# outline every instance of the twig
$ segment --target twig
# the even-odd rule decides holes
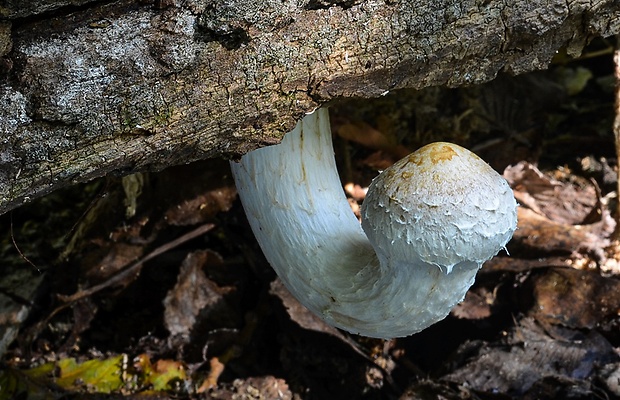
[[[41,273],[41,271],[20,249],[16,241],[14,236],[13,223],[13,216],[12,211],[9,216],[10,220],[10,234],[12,242],[15,248],[23,260],[27,262],[28,263],[40,273]]]
[[[64,308],[72,303],[94,294],[102,290],[121,282],[126,278],[134,273],[141,268],[142,264],[188,241],[209,231],[214,228],[214,224],[210,223],[201,226],[187,233],[180,237],[157,248],[147,255],[107,280],[99,284],[86,289],[80,290],[72,295],[67,296],[58,294],[58,298],[65,303],[58,308]],[[52,314],[56,314],[59,310],[55,310]]]

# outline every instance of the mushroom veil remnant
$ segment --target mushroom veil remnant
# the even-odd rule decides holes
[[[443,319],[466,294],[482,264],[503,249],[516,228],[516,203],[508,183],[485,162],[466,149],[450,143],[431,143],[394,164],[373,180],[362,208],[362,225],[354,216],[344,195],[335,164],[327,109],[320,109],[303,118],[292,131],[285,136],[281,144],[252,151],[231,165],[237,188],[252,229],[267,259],[286,286],[301,303],[329,324],[353,333],[378,338],[393,338],[413,334]]]

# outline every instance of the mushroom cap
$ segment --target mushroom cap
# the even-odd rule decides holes
[[[379,257],[397,263],[416,260],[436,265],[450,274],[453,266],[465,261],[481,264],[497,254],[511,238],[517,223],[516,202],[508,183],[484,161],[465,148],[450,143],[438,142],[423,147],[399,161],[375,178],[370,186],[362,208],[363,228]]]

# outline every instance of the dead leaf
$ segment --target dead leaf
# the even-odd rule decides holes
[[[479,287],[468,291],[466,294],[465,299],[454,307],[451,312],[452,315],[458,318],[469,319],[481,319],[491,317],[491,307],[495,299],[495,294],[484,287]]]
[[[557,267],[567,267],[567,261],[565,256],[550,256],[548,255],[544,257],[529,259],[513,257],[496,257],[484,263],[482,270],[482,272],[502,271],[513,272],[523,272],[538,268]]]
[[[274,295],[280,299],[292,321],[304,329],[327,334],[336,338],[360,356],[374,364],[374,360],[362,351],[356,342],[335,328],[327,324],[305,307],[295,298],[291,294],[281,281],[280,279],[275,279],[270,286],[270,294]]]
[[[424,400],[431,399],[452,400],[475,399],[479,397],[473,394],[472,394],[468,388],[452,384],[449,382],[444,382],[428,379],[422,379],[411,384],[403,393],[399,398],[399,400]]]
[[[61,352],[67,352],[79,341],[80,335],[89,328],[98,310],[97,304],[90,298],[86,298],[74,303],[72,307],[73,318],[73,322],[70,333],[58,351]]]
[[[617,362],[619,358],[613,347],[605,338],[595,331],[585,333],[561,327],[552,327],[552,336],[531,319],[526,318],[510,331],[503,345],[488,344],[480,342],[477,350],[472,350],[471,344],[467,343],[462,346],[464,364],[442,378],[448,381],[454,382],[474,390],[489,393],[501,393],[514,396],[522,396],[532,388],[551,377],[561,378],[567,376],[577,380],[589,379],[597,372],[597,368],[608,363]]]
[[[218,381],[219,378],[225,369],[225,365],[220,361],[218,357],[212,357],[209,362],[210,368],[208,376],[204,380],[200,387],[195,391],[198,393],[204,393],[208,391],[217,387]]]
[[[270,289],[270,293],[278,297],[282,302],[292,320],[304,329],[325,333],[344,340],[345,339],[342,333],[335,328],[328,325],[311,312],[294,298],[278,278],[271,283]]]
[[[272,376],[266,376],[262,377],[252,377],[245,379],[237,379],[233,381],[230,388],[218,388],[209,392],[209,397],[215,399],[262,399],[285,400],[292,400],[294,397],[287,384],[283,379],[279,379]]]
[[[199,313],[202,320],[209,318],[224,321],[234,320],[236,315],[226,303],[225,296],[235,291],[235,288],[230,286],[220,287],[205,274],[204,269],[210,263],[221,264],[222,260],[216,253],[207,250],[190,253],[183,262],[174,288],[169,291],[164,301],[164,317],[165,325],[172,336],[180,337],[182,341],[188,341],[190,333],[196,324]],[[223,325],[234,325],[232,322],[219,324]],[[213,328],[221,327],[214,324]]]
[[[364,188],[357,184],[352,183],[349,183],[345,184],[344,189],[348,196],[349,196],[354,200],[361,203],[364,200],[368,190],[368,186]]]
[[[391,137],[376,129],[367,123],[362,121],[356,121],[343,123],[338,125],[336,131],[339,136],[347,140],[356,142],[367,148],[386,151],[392,155],[397,159],[400,159],[412,152],[404,146],[398,143],[397,138]]]
[[[232,206],[233,201],[236,199],[237,192],[235,186],[223,186],[225,187],[216,188],[200,194],[193,198],[184,200],[180,203],[174,205],[166,212],[164,217],[168,224],[178,226],[193,225],[202,223],[213,217],[218,213],[228,211]]]
[[[140,258],[143,254],[145,249],[143,245],[135,245],[123,243],[104,242],[101,248],[89,252],[86,256],[81,259],[81,267],[85,280],[92,285],[106,280]],[[126,284],[130,283],[136,277],[129,277]]]
[[[361,164],[375,171],[382,171],[388,168],[394,164],[400,158],[392,157],[386,153],[382,151],[376,151],[371,154],[363,160]]]
[[[583,328],[592,329],[601,325],[608,324],[613,320],[617,320],[620,313],[620,282],[615,279],[602,277],[598,273],[590,271],[584,271],[567,268],[550,268],[542,270],[535,271],[525,284],[525,296],[532,295],[532,302],[528,314],[534,318],[546,324],[560,324],[573,328]]]
[[[596,262],[603,262],[605,258],[604,248],[610,244],[609,238],[616,224],[606,211],[600,222],[588,225],[571,225],[553,221],[527,208],[518,207],[518,228],[515,232],[512,241],[507,245],[512,256],[519,255],[525,258],[530,258],[562,255],[577,258],[585,256],[591,257]]]
[[[138,373],[137,379],[139,386],[156,392],[161,391],[167,391],[176,389],[175,384],[178,382],[184,381],[188,378],[183,364],[177,361],[163,359],[157,360],[153,365],[148,355],[144,354],[137,356],[134,360],[134,367]]]
[[[507,167],[503,174],[513,189],[515,197],[520,204],[553,221],[561,224],[576,225],[588,224],[600,220],[602,214],[601,203],[597,188],[589,181],[571,174],[572,182],[562,182],[552,178],[548,175],[543,173],[530,163],[523,161],[515,165]]]

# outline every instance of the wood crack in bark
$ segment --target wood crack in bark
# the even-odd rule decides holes
[[[38,1],[18,0],[9,1],[7,5],[0,9],[0,18],[5,19],[10,19],[18,27],[24,24],[33,23],[60,17],[65,17],[74,13],[83,11],[93,7],[112,3],[119,0],[84,0],[46,1],[42,0]]]

